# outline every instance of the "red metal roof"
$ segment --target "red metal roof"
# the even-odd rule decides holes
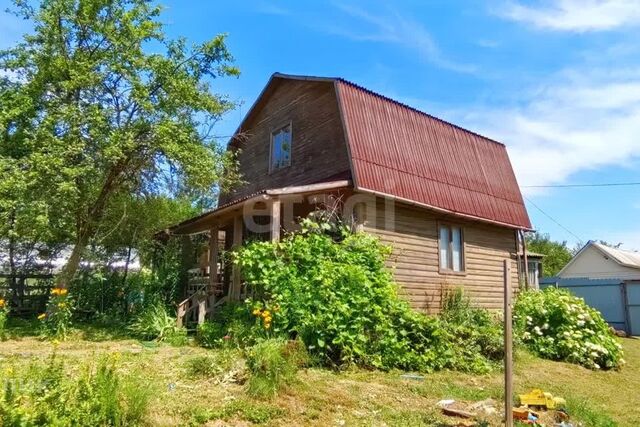
[[[342,79],[334,79],[343,116],[346,136],[352,159],[354,184],[357,189],[390,196],[448,212],[516,227],[530,229],[531,225],[506,149],[504,145],[434,117]]]

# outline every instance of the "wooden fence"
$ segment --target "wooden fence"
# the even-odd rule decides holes
[[[43,312],[46,308],[49,293],[53,284],[53,275],[49,274],[23,274],[13,275],[0,273],[0,295],[7,299],[13,314],[21,316],[29,315]]]

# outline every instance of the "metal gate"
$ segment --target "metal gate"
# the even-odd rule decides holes
[[[631,335],[640,336],[640,281],[625,282],[626,294],[626,305],[629,330]]]

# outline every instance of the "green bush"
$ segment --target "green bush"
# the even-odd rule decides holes
[[[442,321],[413,311],[406,302],[397,295],[397,287],[384,263],[391,249],[381,244],[377,238],[363,233],[351,233],[345,228],[337,228],[316,223],[308,219],[303,221],[302,232],[286,236],[281,242],[253,242],[240,249],[234,259],[241,267],[253,298],[247,301],[255,318],[255,325],[268,335],[300,338],[306,345],[312,357],[324,364],[339,366],[353,364],[384,369],[396,368],[425,371],[446,368],[473,370],[486,370],[488,362],[482,353],[468,350],[456,341],[454,335]]]
[[[5,426],[35,426],[44,425],[67,426],[124,426],[141,424],[146,413],[151,393],[134,379],[124,378],[117,372],[115,358],[111,357],[101,359],[96,366],[85,366],[79,378],[72,380],[65,375],[62,363],[53,356],[47,365],[33,365],[27,368],[24,376],[20,377],[9,374],[3,379],[5,386],[0,398],[0,418]]]
[[[181,345],[186,343],[186,329],[177,327],[176,319],[169,314],[165,305],[159,302],[150,305],[145,308],[137,315],[129,326],[129,330],[137,337],[144,340],[150,340],[165,341],[175,345]]]
[[[251,375],[248,381],[248,392],[252,395],[260,397],[273,397],[286,385],[290,384],[295,378],[298,369],[307,363],[307,357],[304,345],[298,341],[287,341],[279,339],[269,339],[260,342],[249,349],[247,356],[247,364]]]
[[[491,371],[492,365],[503,360],[504,354],[504,334],[501,320],[487,310],[478,308],[472,307],[469,297],[464,294],[462,288],[456,288],[445,292],[440,317],[444,327],[450,332],[455,345],[460,353],[459,357],[465,362],[461,363],[459,369],[477,372]],[[477,357],[478,353],[485,357]]]
[[[524,345],[537,355],[553,360],[561,360],[579,364],[592,369],[607,369],[618,368],[624,364],[621,346],[600,313],[586,304],[582,298],[575,297],[567,291],[550,287],[542,291],[534,291],[522,292],[518,297],[514,309],[515,330]]]
[[[246,304],[240,303],[228,303],[215,312],[214,319],[210,321],[206,321],[198,327],[196,339],[200,345],[206,348],[227,347],[233,347],[246,348],[256,343],[259,339],[268,337],[264,331],[256,326],[253,318],[249,312]]]

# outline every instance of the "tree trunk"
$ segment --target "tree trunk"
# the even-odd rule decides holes
[[[117,180],[120,176],[123,169],[121,165],[112,167],[93,206],[89,209],[86,221],[82,221],[79,226],[77,239],[70,256],[60,273],[56,276],[55,286],[59,288],[67,288],[73,279],[78,269],[81,260],[89,241],[95,232],[97,225],[101,220],[105,210],[107,202],[117,187]]]
[[[9,250],[9,269],[10,279],[9,286],[14,299],[14,304],[17,303],[18,299],[17,278],[16,275],[17,274],[15,262],[15,245],[16,245],[14,232],[15,222],[15,210],[12,210],[10,216]]]

